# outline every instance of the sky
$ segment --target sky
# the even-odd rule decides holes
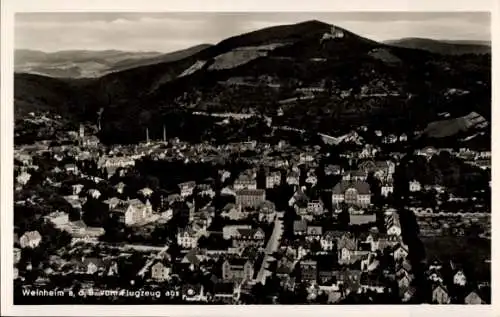
[[[40,13],[16,13],[14,40],[16,49],[30,49],[48,52],[77,49],[96,50],[155,51],[160,52],[169,52],[201,44],[215,44],[228,37],[270,26],[296,23],[314,19],[333,24],[373,40],[382,41],[410,37],[416,37],[447,40],[469,40],[490,41],[490,14],[481,12],[452,12],[448,13],[434,12],[296,12],[270,13],[257,12],[219,13],[215,12],[143,13],[81,12]]]

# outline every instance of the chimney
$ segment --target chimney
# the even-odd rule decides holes
[[[167,142],[166,139],[166,129],[164,124],[163,127],[163,142],[166,143]]]
[[[146,143],[149,144],[149,130],[150,129],[146,128]]]

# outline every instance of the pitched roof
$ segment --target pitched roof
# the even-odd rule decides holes
[[[251,228],[238,228],[237,230],[240,236],[243,237],[251,237],[253,238],[256,233],[260,231],[262,234],[262,229],[258,228],[257,229]]]
[[[334,231],[326,231],[323,236],[324,237],[331,237],[333,239],[338,239],[342,237],[346,232],[344,231],[332,230]]]
[[[338,239],[338,244],[337,246],[338,250],[345,248],[349,250],[356,250],[356,243],[354,239],[346,236],[345,235]]]
[[[322,235],[322,227],[320,226],[308,226],[307,229],[307,234],[310,235]]]
[[[358,225],[365,224],[369,223],[376,222],[376,215],[374,214],[350,214],[349,216],[349,220],[350,224]]]
[[[293,225],[294,231],[306,231],[307,229],[307,222],[304,220],[295,220]]]
[[[344,194],[347,189],[353,188],[357,190],[358,194],[365,195],[366,195],[370,194],[370,187],[368,183],[363,181],[354,181],[354,182],[342,180],[333,188],[333,194]]]
[[[236,191],[236,194],[241,196],[242,195],[259,196],[261,196],[265,194],[265,190],[261,189],[243,189]]]
[[[398,212],[393,212],[392,214],[386,217],[386,227],[388,228],[393,226],[402,227],[400,226],[399,215],[396,213]]]
[[[187,262],[191,264],[198,265],[202,262],[200,260],[198,256],[199,254],[200,256],[200,250],[196,248],[189,250],[186,254],[182,260],[182,262],[187,263]]]
[[[31,240],[36,239],[41,239],[41,236],[39,232],[37,231],[28,231],[30,232],[26,232],[22,235],[25,236],[29,239]]]

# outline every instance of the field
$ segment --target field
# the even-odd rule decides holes
[[[468,277],[478,281],[490,281],[491,267],[485,260],[491,260],[491,241],[486,239],[465,237],[445,236],[437,237],[421,237],[425,247],[427,258],[430,262],[435,259],[439,260],[443,263],[451,261],[463,267]]]

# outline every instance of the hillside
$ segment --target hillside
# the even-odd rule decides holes
[[[301,128],[338,136],[355,125],[367,124],[394,131],[423,130],[429,122],[439,120],[439,113],[446,111],[454,117],[463,116],[473,111],[490,120],[491,76],[491,56],[443,55],[417,50],[386,45],[361,37],[342,28],[317,21],[309,21],[298,24],[272,27],[232,37],[184,58],[115,72],[95,79],[81,80],[60,80],[53,88],[64,87],[64,101],[58,100],[57,105],[67,103],[74,105],[85,104],[80,110],[81,118],[94,121],[97,110],[102,109],[103,137],[112,140],[119,136],[123,142],[134,142],[143,138],[145,127],[149,127],[152,135],[166,123],[185,129],[188,122],[197,122],[188,118],[193,111],[203,111],[247,113],[251,112],[273,117],[273,124]],[[39,92],[35,83],[44,77],[30,77],[30,92],[16,89],[16,107],[28,107],[25,100],[51,94],[47,83],[38,82]],[[25,85],[26,76],[16,76],[16,85]],[[282,110],[283,115],[277,116],[278,109]]]
[[[207,44],[202,44],[182,50],[169,53],[149,52],[130,52],[114,50],[99,51],[77,50],[62,51],[49,53],[39,51],[19,49],[15,51],[15,71],[18,73],[26,73],[58,78],[96,78],[112,72],[120,71],[132,68],[137,67],[165,62],[169,62],[185,58],[202,50],[210,46]]]
[[[444,41],[420,38],[404,38],[402,39],[386,41],[386,44],[399,47],[426,50],[435,53],[446,55],[478,54],[491,54],[491,43],[468,41]]]

